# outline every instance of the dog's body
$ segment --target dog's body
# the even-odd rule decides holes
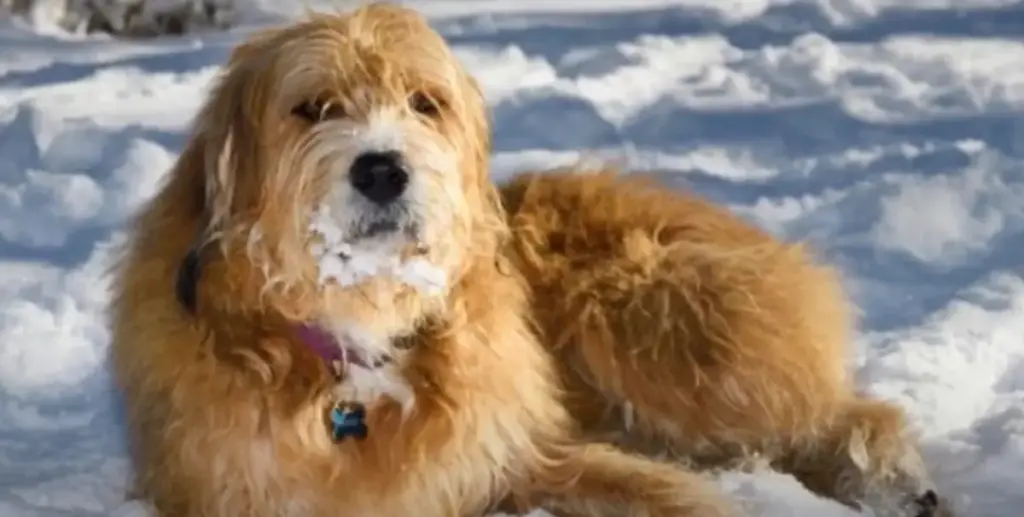
[[[614,170],[590,171],[563,169],[519,176],[501,189],[514,235],[508,255],[531,285],[534,311],[547,345],[559,359],[570,394],[567,406],[593,439],[613,440],[622,446],[653,455],[666,454],[704,468],[729,467],[756,456],[789,473],[818,494],[852,506],[867,505],[879,516],[911,517],[943,515],[947,510],[939,500],[899,408],[857,395],[845,367],[851,327],[850,310],[834,270],[814,262],[803,245],[783,243],[719,206],[641,179],[621,177]]]
[[[530,328],[526,285],[500,254],[509,230],[494,186],[488,177],[489,133],[480,90],[422,18],[404,9],[374,4],[345,15],[327,16],[259,34],[235,50],[199,116],[193,134],[161,190],[130,227],[130,242],[117,274],[112,311],[112,369],[125,397],[137,493],[154,504],[160,517],[458,517],[475,515],[506,495],[528,506],[542,505],[572,516],[725,517],[733,513],[695,474],[605,445],[582,443],[562,402],[556,365]],[[328,414],[348,403],[364,405],[368,436],[334,443]],[[412,263],[431,271],[431,289],[421,288],[397,271]],[[393,269],[382,273],[366,260],[378,255]]]
[[[138,217],[114,286],[112,367],[125,396],[138,494],[154,503],[160,517],[472,517],[500,501],[517,508],[541,506],[571,517],[728,517],[735,512],[709,485],[683,467],[624,452],[669,453],[704,467],[721,465],[748,453],[760,453],[820,493],[853,505],[860,498],[892,498],[884,516],[932,516],[934,493],[897,408],[855,396],[843,365],[849,322],[841,290],[831,270],[812,264],[801,247],[785,245],[710,204],[603,175],[523,177],[498,192],[488,176],[489,134],[483,99],[475,83],[422,18],[404,9],[374,4],[345,15],[327,16],[259,34],[234,51],[166,185]],[[342,438],[331,410],[355,405],[366,411],[366,438]]]

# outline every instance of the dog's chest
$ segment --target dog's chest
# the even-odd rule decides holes
[[[382,397],[387,397],[395,401],[406,411],[411,410],[415,403],[415,396],[411,386],[404,377],[397,366],[388,365],[371,369],[356,367],[349,368],[332,389],[332,394],[337,401],[356,403],[363,405],[371,405]]]
[[[464,420],[460,428],[446,430],[440,419],[419,419],[415,416],[400,424],[395,420],[380,421],[371,411],[368,416],[369,428],[367,437],[361,441],[354,439],[337,445],[339,471],[343,474],[330,486],[324,486],[323,491],[329,498],[342,497],[346,515],[372,515],[376,517],[404,516],[441,517],[481,514],[507,487],[506,472],[517,456],[512,445],[526,441],[526,430],[509,428],[497,429],[498,418],[483,418],[476,421]],[[479,415],[482,411],[473,411],[466,414]]]
[[[402,375],[401,362],[396,360],[384,366],[372,368],[350,365],[331,394],[332,401],[342,407],[357,408],[366,424],[362,433],[340,433],[334,436],[324,428],[325,437],[334,442],[329,447],[331,460],[315,484],[313,517],[349,515],[445,517],[481,513],[506,486],[505,474],[519,455],[516,451],[529,444],[530,437],[518,406],[502,404],[487,390],[445,390],[441,405],[429,398],[440,394],[428,389],[418,393],[422,400],[417,401],[409,381]],[[488,376],[486,380],[474,379],[473,384],[491,386],[501,381]],[[308,472],[310,461],[299,461]],[[435,348],[414,348],[422,353]],[[409,356],[413,362],[422,355]],[[445,379],[463,372],[455,371]]]

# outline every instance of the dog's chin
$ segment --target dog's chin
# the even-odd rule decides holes
[[[319,236],[327,247],[334,250],[335,254],[344,260],[352,255],[368,253],[394,255],[405,255],[411,250],[422,245],[424,225],[409,211],[403,202],[387,207],[362,207],[354,213],[340,214],[328,205],[321,206],[313,215],[310,228],[314,234]]]

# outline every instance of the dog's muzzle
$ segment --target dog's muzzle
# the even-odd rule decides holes
[[[391,235],[401,235],[410,240],[417,239],[418,228],[405,199],[411,179],[411,171],[402,154],[396,151],[372,151],[358,155],[349,168],[348,180],[353,188],[364,200],[362,214],[349,230],[350,239],[356,240]]]

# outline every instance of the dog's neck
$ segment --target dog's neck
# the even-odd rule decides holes
[[[367,358],[360,353],[358,343],[353,343],[351,337],[342,332],[332,332],[320,325],[309,322],[294,322],[286,325],[292,327],[301,342],[330,368],[337,362],[348,363],[371,369],[382,365],[376,364],[374,358]],[[175,293],[179,303],[186,313],[194,317],[199,315],[197,295],[198,285],[203,269],[202,253],[206,243],[197,238],[185,255],[179,265],[176,278]],[[411,348],[418,336],[425,330],[436,326],[438,317],[428,317],[407,332],[387,337],[391,342],[391,350],[402,351]],[[280,323],[280,318],[270,318]]]
[[[356,343],[351,343],[347,336],[340,337],[316,324],[303,323],[296,325],[296,333],[301,341],[329,367],[336,368],[339,362],[342,366],[352,364],[367,369],[375,369],[391,362],[392,358],[388,356],[375,358],[369,358],[360,352]],[[431,327],[432,323],[427,323],[416,328],[410,333],[390,337],[391,344],[390,348],[398,352],[403,352],[413,347],[422,334]]]

